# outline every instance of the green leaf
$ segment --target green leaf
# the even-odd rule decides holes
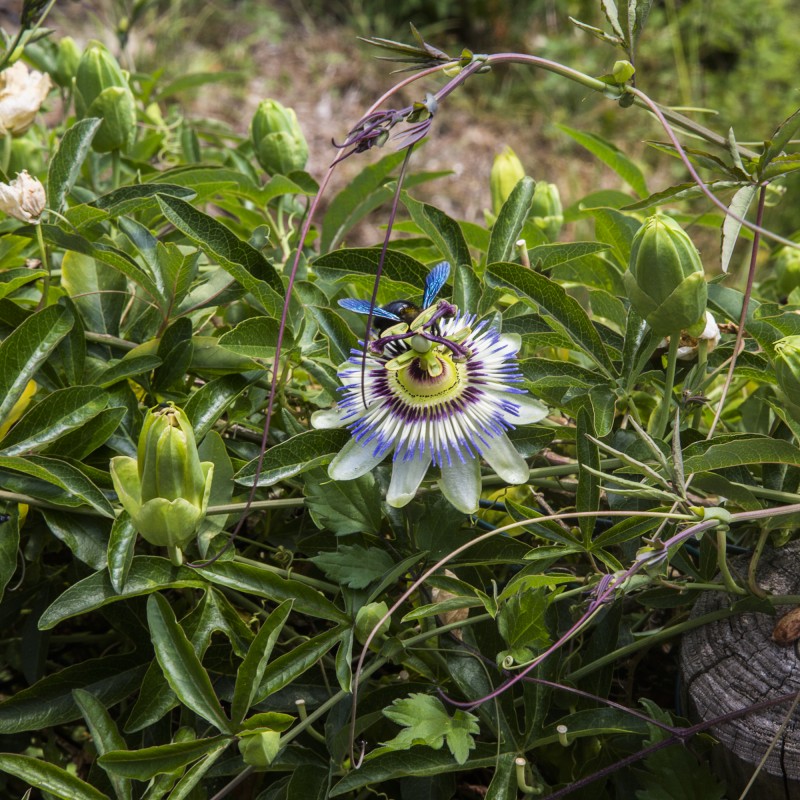
[[[126,408],[119,406],[105,409],[82,426],[62,436],[55,442],[46,448],[44,455],[66,458],[81,461],[109,440],[119,427],[126,413]]]
[[[409,211],[413,220],[419,227],[433,242],[447,261],[455,268],[462,266],[470,267],[473,262],[463,233],[458,223],[442,211],[434,206],[416,201],[403,192],[403,202]]]
[[[446,741],[448,748],[458,764],[465,764],[469,755],[469,751],[475,747],[473,735],[479,733],[479,729],[477,717],[460,709],[456,710],[451,718],[440,700],[430,695],[419,693],[411,693],[408,698],[396,700],[382,712],[390,720],[402,726],[404,730],[391,740],[384,743],[377,753],[393,750],[406,750],[417,744],[424,744],[436,750],[440,749]]]
[[[492,768],[496,765],[498,754],[497,743],[477,744],[473,757],[469,759],[465,765],[459,765],[450,752],[443,750],[414,750],[410,753],[400,752],[391,752],[366,760],[358,770],[352,770],[333,787],[328,796],[338,797],[363,787],[409,776],[431,776],[443,773],[477,769]]]
[[[600,479],[584,467],[589,467],[595,470],[600,470],[600,461],[599,450],[596,444],[589,439],[587,435],[595,436],[595,430],[588,412],[585,407],[579,411],[577,419],[576,448],[579,467],[578,474],[578,485],[576,495],[576,511],[581,512],[593,512],[598,510],[600,498]],[[583,535],[584,543],[587,544],[591,541],[597,519],[593,517],[585,517],[578,520],[579,527]]]
[[[486,260],[487,264],[506,261],[510,259],[514,251],[515,244],[518,239],[530,211],[535,185],[534,180],[527,176],[519,181],[503,205],[492,228]]]
[[[783,440],[768,438],[744,437],[716,444],[713,440],[709,443],[703,442],[688,446],[684,452],[684,467],[686,474],[720,469],[751,464],[771,463],[789,464],[800,467],[800,449],[789,442]]]
[[[561,329],[595,361],[607,375],[614,375],[614,370],[610,357],[586,312],[574,298],[568,295],[562,287],[553,281],[523,266],[509,263],[492,264],[487,267],[487,280],[491,286],[506,286],[516,290],[525,301],[531,306],[548,312]]]
[[[77,122],[65,132],[49,165],[47,185],[48,206],[56,212],[61,212],[74,183],[78,176],[82,165],[90,149],[93,138],[103,120],[95,118],[86,118]]]
[[[192,424],[196,440],[201,441],[228,407],[241,395],[244,390],[256,380],[262,377],[264,373],[254,371],[245,375],[234,375],[224,376],[207,382],[194,393],[190,397],[183,407],[184,411]]]
[[[505,641],[512,650],[519,650],[523,648],[544,649],[550,642],[550,638],[545,622],[544,616],[548,606],[547,595],[544,589],[526,589],[522,586],[520,591],[503,604],[497,617],[498,630]]]
[[[39,368],[47,359],[73,326],[73,316],[64,306],[51,306],[29,316],[0,343],[0,423],[7,418],[12,408],[21,396],[29,380],[33,378]]]
[[[705,195],[695,182],[693,181],[675,185],[656,193],[650,195],[642,200],[625,205],[620,209],[624,211],[639,211],[655,206],[659,206],[675,200],[691,199]],[[706,186],[713,192],[743,185],[738,181],[728,181],[719,180],[706,182]]]
[[[553,243],[536,246],[529,249],[528,254],[531,265],[538,271],[545,271],[598,253],[608,249],[609,245],[599,242],[572,242],[568,243]]]
[[[9,456],[39,449],[77,428],[98,415],[108,405],[108,396],[97,387],[77,386],[54,391],[26,412],[23,416],[0,442],[0,453]]]
[[[218,341],[220,346],[239,355],[255,359],[268,360],[274,358],[279,332],[279,324],[277,319],[263,316],[247,318],[230,331],[219,337]],[[291,334],[289,330],[284,329],[283,347],[287,348],[291,347]]]
[[[360,532],[378,534],[381,524],[381,503],[380,490],[371,472],[352,481],[332,481],[319,470],[318,477],[307,480],[304,488],[306,495],[306,505],[315,523],[321,528],[327,528],[338,535]]]
[[[230,737],[220,735],[213,737],[166,744],[133,751],[125,749],[118,749],[104,753],[98,760],[99,764],[111,774],[139,781],[147,781],[157,775],[174,772],[195,761],[224,744],[228,744],[232,741]]]
[[[375,277],[380,259],[381,248],[352,248],[338,250],[319,257],[313,263],[313,267],[320,277],[326,280],[345,279],[348,274],[366,274]],[[402,281],[418,287],[419,295],[422,296],[424,283],[429,271],[422,263],[400,252],[387,250],[382,275],[391,280]]]
[[[370,583],[383,577],[394,565],[392,558],[386,551],[376,547],[365,548],[358,545],[340,545],[337,551],[329,553],[324,553],[310,558],[326,575],[329,579],[337,583],[348,586],[352,589],[362,589],[367,587]]]
[[[272,447],[265,453],[258,482],[258,487],[266,487],[314,468],[328,464],[350,438],[350,434],[346,430],[332,429],[330,430],[311,430],[300,433]],[[243,467],[235,478],[237,483],[250,487],[258,461],[257,457]]]
[[[74,514],[46,509],[40,510],[50,532],[67,545],[77,559],[88,565],[93,569],[97,570],[106,568],[106,545],[108,537],[109,525],[108,521],[103,518],[82,517]]]
[[[114,521],[108,541],[107,558],[108,572],[111,585],[117,593],[122,593],[134,556],[137,531],[127,512],[123,511]]]
[[[175,567],[168,559],[152,556],[138,556],[133,558],[127,578],[120,592],[116,592],[107,571],[96,572],[72,585],[47,608],[39,620],[39,629],[46,630],[74,616],[92,611],[119,600],[144,595],[167,588],[206,588],[207,584],[195,571],[185,567]]]
[[[241,723],[251,706],[262,680],[274,646],[292,607],[293,600],[289,599],[277,606],[263,623],[237,672],[231,708],[231,718],[236,727]]]
[[[518,783],[516,778],[515,753],[505,753],[499,756],[492,778],[485,796],[484,800],[517,800],[518,794]]]
[[[52,244],[57,248],[89,256],[110,266],[131,280],[147,293],[151,299],[156,300],[160,297],[157,288],[150,276],[127,254],[123,251],[110,245],[90,241],[80,234],[66,232],[56,225],[40,224],[41,231],[46,241]],[[21,229],[17,232],[23,232],[27,235],[29,229]],[[31,231],[31,239],[36,234]]]
[[[110,266],[87,255],[68,251],[64,256],[62,262],[62,285],[76,306],[88,329],[95,333],[118,336],[120,331],[120,319],[128,299],[128,283],[125,275]]]
[[[107,796],[92,786],[63,769],[47,762],[28,756],[5,753],[0,755],[0,770],[15,776],[33,786],[63,800],[108,800]]]
[[[264,567],[230,561],[219,561],[209,566],[197,569],[198,574],[215,584],[277,602],[294,599],[294,607],[296,611],[336,622],[349,622],[350,618],[317,590],[297,580],[284,578]]]
[[[468,312],[478,309],[481,298],[481,284],[471,265],[461,264],[454,269],[452,301],[458,308]]]
[[[2,525],[2,535],[0,535],[0,602],[6,587],[17,569],[19,541],[19,506],[15,503],[8,504],[0,504],[0,511],[6,514],[8,518]]]
[[[73,696],[86,721],[99,757],[112,750],[127,750],[126,744],[110,714],[103,703],[91,693],[81,689],[74,689]],[[118,800],[131,800],[132,796],[129,780],[108,774]]]
[[[90,692],[100,700],[106,707],[110,707],[129,695],[139,687],[146,667],[142,662],[152,656],[136,652],[119,655],[106,655],[75,664],[40,680],[0,704],[0,734],[11,734],[27,731],[35,731],[75,721],[82,715],[71,692],[80,687]]]
[[[283,285],[274,267],[259,251],[240,239],[227,227],[212,217],[199,211],[182,199],[159,194],[158,200],[165,217],[190,239],[215,260],[245,289],[259,301],[269,316],[279,318],[283,305]]]
[[[197,656],[188,638],[179,624],[167,600],[159,594],[150,594],[147,605],[147,616],[156,657],[171,688],[183,704],[223,732],[231,733],[231,726],[222,709],[216,696],[210,679]]]
[[[323,221],[320,250],[324,253],[328,253],[338,248],[347,232],[362,218],[391,197],[391,191],[385,186],[391,172],[403,162],[406,153],[396,152],[384,156],[380,161],[361,170],[357,174],[330,202]]]
[[[619,175],[636,193],[640,197],[646,197],[648,193],[645,177],[639,168],[626,156],[612,144],[596,135],[576,130],[566,125],[557,123],[556,127],[584,147]]]
[[[158,89],[158,100],[162,101],[166,98],[185,91],[198,88],[211,83],[240,80],[245,76],[241,71],[200,71],[183,74],[178,78],[167,83]]]
[[[334,647],[351,628],[347,626],[338,626],[314,637],[306,641],[287,653],[282,655],[266,666],[260,686],[253,699],[254,704],[260,703],[266,698],[293,682],[302,674],[316,664],[322,656]]]
[[[721,268],[723,273],[727,273],[731,258],[742,226],[741,222],[726,214],[722,227]],[[728,209],[732,213],[744,219],[755,195],[758,191],[758,185],[753,184],[742,187],[734,195]]]
[[[759,161],[761,169],[765,168],[772,160],[781,154],[800,127],[800,109],[798,109],[780,124],[773,133],[770,139],[766,141],[764,151]]]
[[[309,309],[323,336],[327,340],[330,359],[334,364],[339,364],[350,359],[350,350],[357,345],[357,338],[349,328],[339,314],[328,308],[312,306]]]
[[[101,491],[77,468],[66,462],[51,458],[31,455],[27,457],[7,456],[0,456],[0,468],[18,472],[32,477],[58,488],[61,492],[48,498],[53,503],[70,507],[77,507],[85,504],[91,506],[102,515],[111,518],[115,517],[113,508]],[[29,493],[35,493],[32,488]]]
[[[159,183],[157,184],[135,184],[123,186],[101,195],[89,205],[106,211],[112,216],[134,213],[156,202],[156,194],[162,194],[180,198],[189,201],[197,194],[194,190],[180,185]]]

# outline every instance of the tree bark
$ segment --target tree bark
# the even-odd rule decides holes
[[[683,636],[681,652],[681,671],[684,695],[688,698],[690,712],[697,721],[705,721],[800,689],[800,662],[796,642],[781,647],[771,638],[777,621],[794,609],[786,606],[778,608],[776,615],[746,612],[705,625]],[[777,738],[755,783],[748,793],[749,800],[800,800],[800,708],[790,714],[794,702],[790,700],[713,726],[710,731],[722,744],[712,750],[712,766],[728,785],[728,798],[737,799],[789,715],[789,723]],[[758,566],[757,581],[762,588],[774,595],[800,594],[800,541],[780,549],[765,552]],[[727,607],[737,599],[724,592],[705,591],[693,607],[692,618]],[[741,575],[746,574],[749,557],[731,560],[733,569]]]

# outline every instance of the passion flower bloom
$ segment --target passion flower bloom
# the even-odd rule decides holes
[[[386,499],[394,507],[403,507],[412,499],[431,465],[440,468],[440,489],[448,500],[460,510],[470,514],[477,510],[481,490],[480,459],[485,459],[493,470],[510,485],[526,483],[530,470],[506,434],[517,425],[538,422],[548,414],[547,409],[517,385],[523,380],[515,359],[521,343],[518,336],[503,335],[443,300],[420,313],[409,325],[401,322],[370,341],[366,361],[362,368],[363,352],[353,349],[351,359],[339,369],[342,397],[336,408],[314,413],[311,421],[314,428],[348,427],[353,437],[329,464],[328,475],[335,480],[352,480],[371,471],[391,453],[393,461],[392,475]]]

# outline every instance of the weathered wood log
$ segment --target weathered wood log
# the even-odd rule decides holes
[[[705,721],[800,689],[800,663],[795,642],[783,647],[772,640],[773,632],[779,619],[794,609],[778,606],[776,616],[764,613],[742,613],[700,627],[684,635],[681,647],[681,671],[684,693],[688,697],[690,713],[696,721]],[[711,727],[710,733],[722,743],[712,749],[712,766],[728,787],[727,797],[737,800],[793,707],[790,700]],[[748,796],[752,800],[800,800],[800,711],[798,707],[777,740]],[[757,577],[759,584],[771,594],[782,595],[800,594],[800,541],[780,549],[766,552],[759,563]],[[736,599],[724,592],[705,591],[692,610],[692,618],[729,606]],[[733,565],[742,574],[746,574],[748,559],[733,559]]]

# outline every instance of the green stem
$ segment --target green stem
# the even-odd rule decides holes
[[[708,343],[708,339],[700,339],[698,342],[698,359],[695,371],[695,378],[693,382],[693,387],[699,387],[703,385],[707,369]],[[693,415],[692,425],[695,429],[699,428],[702,418],[702,413],[703,409],[702,405],[698,405]]]
[[[42,266],[46,273],[43,280],[42,295],[37,307],[38,311],[42,309],[47,305],[47,301],[51,276],[49,258],[45,241],[44,240],[41,224],[35,224],[36,232]]]
[[[766,597],[767,593],[762,589],[758,583],[756,573],[758,564],[769,536],[770,530],[768,526],[764,526],[761,530],[755,547],[748,566],[748,577],[747,581],[749,590],[756,596],[762,598]]]
[[[662,399],[652,428],[649,432],[656,438],[663,439],[668,423],[671,403],[673,396],[673,392],[678,350],[680,343],[680,331],[676,331],[670,337],[667,368]]]
[[[746,595],[747,591],[738,585],[734,579],[730,571],[727,559],[727,528],[721,525],[716,529],[716,538],[718,553],[718,565],[725,587],[732,593],[742,595]]]

